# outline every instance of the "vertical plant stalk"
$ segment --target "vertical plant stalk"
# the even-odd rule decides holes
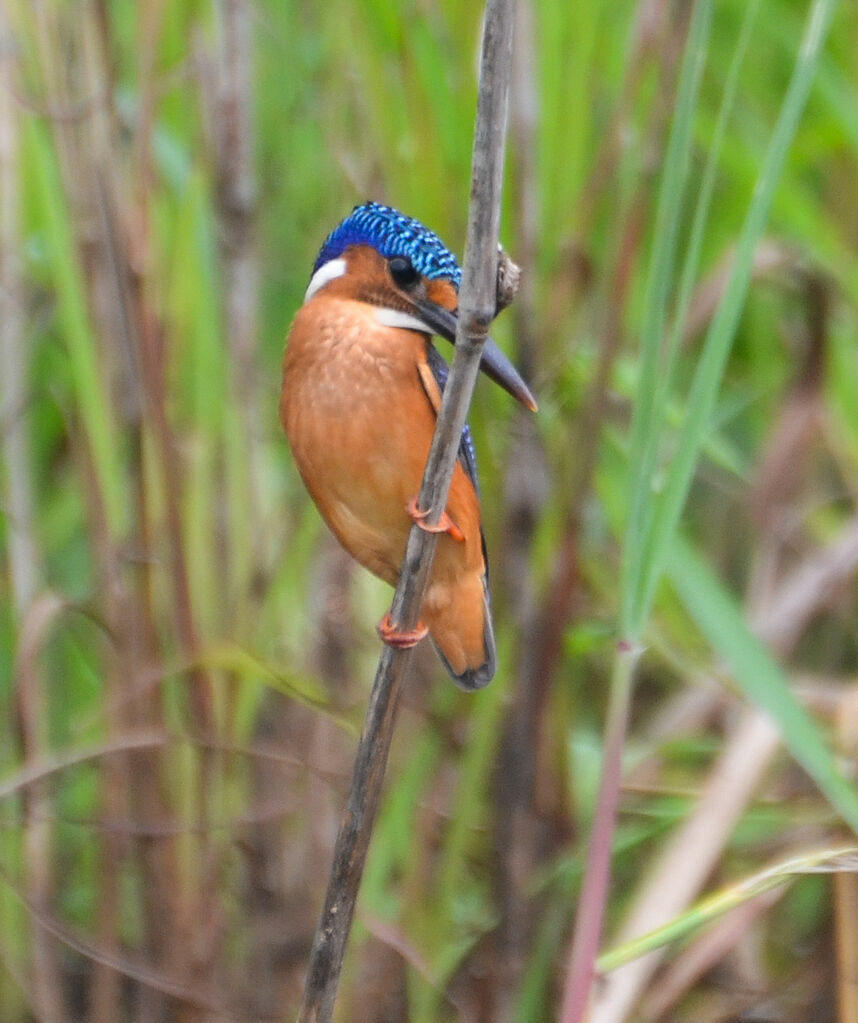
[[[497,258],[514,6],[514,0],[487,0],[482,48],[467,239],[459,304],[459,318],[453,362],[443,398],[419,496],[419,506],[430,509],[428,525],[436,525],[446,505],[450,483],[488,329],[497,307]],[[379,661],[353,771],[351,788],[340,826],[324,906],[313,943],[299,1023],[327,1023],[332,1017],[340,973],[369,842],[379,802],[400,693],[412,655],[386,646]],[[396,628],[415,628],[438,537],[415,526],[411,530],[390,614]]]
[[[16,681],[17,729],[24,762],[36,762],[45,754],[45,689],[35,650],[27,651],[21,637],[39,588],[41,571],[34,514],[35,502],[25,407],[30,353],[24,337],[23,293],[19,255],[22,249],[18,217],[20,198],[18,191],[19,165],[18,128],[14,96],[13,54],[15,49],[5,11],[0,10],[0,165],[0,452],[5,472],[0,481],[3,505],[7,514],[8,554],[13,620],[17,629],[15,677]],[[27,898],[43,912],[49,911],[54,889],[52,817],[49,789],[38,782],[24,792],[25,818],[24,857]],[[38,1017],[58,1022],[64,1019],[62,986],[55,940],[37,919],[32,919],[32,1002]]]
[[[509,617],[519,638],[518,669],[513,675],[493,777],[496,827],[496,888],[500,925],[496,932],[497,954],[493,956],[492,1007],[488,1012],[497,1023],[511,1021],[516,1010],[516,998],[539,905],[528,882],[545,846],[545,828],[533,818],[534,779],[537,771],[538,728],[546,687],[532,682],[541,638],[538,622],[539,603],[532,556],[535,533],[548,493],[547,469],[541,440],[533,418],[525,409],[516,410],[512,422],[512,438],[505,465],[502,568]],[[538,129],[540,112],[533,0],[522,0],[517,4],[510,104],[512,190],[516,213],[515,256],[529,269],[537,266],[539,230]],[[526,379],[534,379],[539,354],[537,300],[533,273],[524,275],[514,311],[518,361]]]
[[[236,391],[244,413],[255,411],[255,390],[253,376],[256,363],[258,269],[253,243],[253,229],[257,190],[253,164],[252,128],[253,83],[251,10],[247,0],[218,0],[217,8],[220,31],[216,115],[213,120],[216,154],[216,200],[221,232],[219,237],[226,289],[224,294],[226,334],[237,374]]]
[[[135,354],[138,347],[129,315],[129,283],[122,255],[123,248],[118,227],[120,161],[112,158],[117,128],[110,23],[103,7],[94,7],[78,22],[82,47],[79,61],[88,94],[102,97],[78,128],[78,145],[82,137],[94,173],[82,175],[89,183],[86,201],[94,216],[87,276],[94,329],[101,338],[111,338],[112,344],[98,346],[114,367],[107,375],[120,381],[115,389],[117,418],[134,451],[138,451],[142,412]],[[119,694],[134,687],[142,657],[130,649],[129,637],[139,631],[137,624],[144,616],[144,601],[135,601],[116,563],[114,545],[102,523],[98,524],[96,546],[101,566],[116,566],[105,576],[109,594],[105,599],[112,635],[120,638],[106,653],[103,677],[106,733],[118,741],[124,730],[126,715]],[[100,948],[115,949],[120,946],[121,878],[132,853],[131,844],[110,828],[97,831],[93,838],[99,881],[95,931]],[[88,995],[88,1023],[111,1023],[121,1015],[122,976],[112,965],[97,957],[93,960]],[[99,774],[101,811],[108,819],[119,820],[129,815],[128,789],[133,755],[106,758]],[[132,504],[142,512],[145,503],[135,499]]]
[[[854,872],[836,873],[833,879],[833,900],[835,923],[835,951],[837,962],[837,999],[840,1023],[858,1023],[858,978],[855,965],[858,960],[858,875]],[[858,687],[853,686],[842,698],[837,718],[838,745],[842,756],[858,762],[858,730],[855,723],[858,719]]]
[[[632,693],[634,671],[643,648],[620,642],[615,657],[604,743],[603,766],[592,832],[588,848],[583,885],[578,907],[560,1018],[561,1023],[581,1023],[586,1017],[590,993],[598,951],[610,877],[610,866],[615,817],[619,796],[622,767],[622,758]]]
[[[228,508],[227,523],[222,529],[228,553],[219,567],[223,592],[241,594],[251,589],[251,580],[259,555],[259,537],[252,525],[259,518],[259,435],[263,433],[257,369],[259,270],[254,234],[257,204],[257,187],[253,158],[253,53],[252,12],[249,0],[217,0],[218,36],[214,91],[217,100],[209,113],[214,149],[214,201],[217,218],[217,236],[223,287],[223,326],[230,366],[227,376],[232,393],[230,404],[238,423],[226,419],[217,472],[223,475],[223,492],[243,495]],[[245,617],[252,612],[253,602],[237,598],[231,612]]]
[[[142,684],[142,673],[161,660],[151,581],[153,558],[145,556],[132,563],[122,556],[122,543],[148,553],[157,542],[153,497],[154,481],[145,471],[144,449],[153,406],[152,374],[144,371],[154,317],[147,311],[145,285],[150,263],[148,256],[148,200],[152,178],[147,154],[155,108],[155,56],[164,6],[160,0],[147,6],[137,25],[140,86],[134,161],[129,165],[117,159],[119,123],[112,102],[112,87],[114,43],[106,10],[94,8],[78,27],[82,48],[78,62],[92,95],[105,95],[59,153],[67,182],[74,173],[83,181],[72,210],[79,258],[84,265],[94,339],[100,358],[116,375],[115,428],[126,440],[128,457],[121,470],[129,514],[121,530],[109,528],[97,513],[94,547],[105,578],[105,618],[115,639],[107,655],[105,681],[109,695],[123,691],[139,694],[126,701],[107,699],[108,733],[119,737],[127,727],[163,727],[161,695]],[[109,832],[103,833],[98,935],[107,948],[116,947],[121,875],[128,860],[143,877],[140,943],[155,966],[186,979],[191,913],[183,910],[190,886],[182,883],[178,844],[140,834],[132,846]],[[126,757],[109,760],[102,769],[104,812],[157,821],[169,818],[172,809],[159,777],[157,753],[130,749]],[[90,995],[90,1014],[94,1023],[114,1019],[120,991],[116,972],[110,964],[96,958]],[[179,1022],[187,1008],[162,988],[142,980],[137,1008],[140,1021],[155,1021],[170,1011]],[[79,232],[87,222],[94,228],[89,247]],[[97,487],[90,488],[94,508],[100,499]],[[176,501],[177,487],[169,488],[168,505]]]
[[[169,23],[168,3],[157,0],[142,7],[138,33],[139,59],[139,115],[135,137],[134,185],[135,202],[126,221],[129,265],[134,286],[132,312],[138,346],[144,425],[137,478],[141,502],[140,529],[145,548],[163,542],[170,589],[171,615],[177,642],[188,663],[188,712],[195,734],[208,737],[216,734],[214,682],[210,672],[199,661],[202,613],[195,604],[194,565],[187,543],[186,514],[189,491],[171,412],[169,369],[172,353],[171,323],[159,307],[154,255],[157,250],[155,133],[158,104],[158,60]],[[145,871],[153,883],[145,898],[149,953],[156,963],[172,963],[184,983],[208,994],[217,989],[218,975],[212,964],[218,948],[209,924],[222,913],[219,888],[212,883],[217,871],[216,853],[209,826],[211,805],[220,790],[217,753],[202,746],[193,759],[182,766],[183,781],[200,811],[201,827],[185,850],[178,844],[166,849],[163,842],[141,841],[141,853]],[[166,1012],[178,1023],[195,1023],[203,1018],[199,1007],[186,1000],[167,1005]],[[156,722],[164,712],[161,695],[153,693],[150,699],[141,699],[134,709],[142,723]],[[160,1019],[163,1014],[158,992],[144,990],[147,1018]],[[156,785],[139,784],[141,801],[151,801],[154,814],[162,794]],[[152,518],[157,498],[164,500],[162,524]],[[158,926],[158,917],[169,913],[172,926]],[[150,441],[153,458],[149,467],[145,453]]]

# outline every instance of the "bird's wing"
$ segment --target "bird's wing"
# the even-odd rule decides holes
[[[430,344],[426,350],[426,363],[420,363],[418,367],[422,384],[437,415],[440,407],[441,399],[449,373],[449,366],[434,346]],[[469,426],[466,422],[463,430],[458,451],[458,458],[473,485],[478,497],[480,493],[475,451]]]

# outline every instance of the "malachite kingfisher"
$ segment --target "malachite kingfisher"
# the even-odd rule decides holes
[[[389,206],[370,201],[355,208],[325,240],[315,262],[303,302],[292,323],[286,344],[280,414],[299,472],[325,521],[349,553],[370,571],[395,587],[412,523],[426,527],[428,510],[417,508],[417,498],[449,368],[430,340],[436,335],[455,342],[460,266],[435,233]],[[394,647],[411,647],[428,633],[454,681],[467,691],[484,687],[495,674],[496,660],[475,454],[468,426],[463,431],[447,505],[436,530],[440,533],[417,630],[397,631],[386,614],[377,627],[380,637]],[[492,340],[487,339],[480,368],[529,409],[536,410],[535,399],[517,371]]]

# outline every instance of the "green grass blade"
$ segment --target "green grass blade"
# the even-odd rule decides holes
[[[115,534],[121,532],[126,517],[125,484],[122,472],[116,427],[102,371],[103,358],[98,349],[89,316],[87,295],[78,259],[59,169],[47,133],[34,119],[28,119],[22,136],[26,173],[31,174],[56,296],[58,323],[65,341],[77,410],[91,454],[93,469],[109,526]]]
[[[760,0],[751,0],[746,7],[740,34],[733,52],[713,133],[707,148],[706,161],[700,182],[698,195],[688,242],[686,246],[670,338],[657,386],[656,407],[666,410],[669,406],[676,363],[691,297],[698,275],[701,255],[712,197],[717,182],[719,162],[726,131],[734,107],[739,85],[739,74],[745,59],[760,5]]]
[[[668,303],[677,247],[681,202],[688,174],[694,115],[711,20],[711,2],[703,0],[695,4],[681,71],[674,118],[661,181],[654,233],[654,245],[646,291],[638,395],[633,414],[629,462],[632,469],[621,587],[621,631],[625,637],[637,636],[643,623],[635,610],[637,604],[635,598],[644,577],[644,543],[651,507],[649,499],[651,479],[659,448],[663,417],[656,403],[661,365],[662,340],[665,334]]]
[[[609,972],[645,954],[696,932],[727,912],[772,889],[789,883],[802,875],[810,873],[832,873],[842,871],[855,872],[858,856],[858,847],[848,847],[816,850],[796,855],[725,887],[720,891],[702,900],[698,904],[665,925],[607,952],[598,959],[597,966],[600,973]]]
[[[668,568],[669,576],[681,599],[713,649],[728,665],[737,685],[750,702],[771,716],[779,728],[783,742],[794,757],[815,781],[830,803],[854,831],[858,834],[858,793],[853,785],[838,771],[833,754],[826,746],[812,717],[806,713],[795,698],[785,675],[761,641],[751,632],[739,607],[688,543],[677,536]]]
[[[823,42],[836,5],[836,0],[816,0],[811,9],[799,53],[774,132],[767,150],[737,247],[728,282],[707,336],[688,399],[686,418],[676,454],[669,468],[665,487],[655,504],[653,521],[647,536],[642,565],[643,584],[629,620],[634,629],[641,629],[646,620],[669,553],[670,545],[689,491],[703,440],[708,429],[726,363],[748,290],[754,251],[764,229],[789,148],[793,139],[813,81]]]

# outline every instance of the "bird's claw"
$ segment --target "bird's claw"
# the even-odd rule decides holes
[[[449,533],[450,537],[459,542],[464,542],[465,536],[461,529],[455,524],[446,511],[442,512],[439,522],[433,525],[427,524],[426,520],[432,509],[421,510],[418,505],[416,496],[407,503],[406,510],[418,527],[428,532],[435,533]]]
[[[400,629],[393,625],[389,611],[379,622],[377,626],[378,635],[384,643],[396,649],[410,649],[422,640],[428,633],[428,629],[422,622],[418,622],[417,626],[410,630]]]

